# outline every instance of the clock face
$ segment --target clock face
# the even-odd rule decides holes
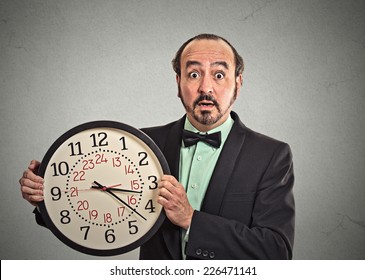
[[[169,174],[169,169],[166,161],[161,152],[153,141],[141,131],[122,123],[106,121],[98,121],[80,125],[65,133],[54,143],[46,154],[39,169],[39,175],[44,178],[44,201],[39,204],[41,214],[47,225],[56,236],[67,245],[83,253],[105,256],[125,253],[138,247],[146,241],[155,233],[162,223],[165,217],[162,206],[156,202],[158,191],[157,184],[163,174]]]

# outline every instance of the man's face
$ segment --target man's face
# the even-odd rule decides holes
[[[242,81],[242,75],[235,77],[235,64],[234,55],[230,47],[222,40],[194,40],[187,45],[182,54],[181,59],[181,77],[177,76],[177,80],[179,91],[179,96],[186,110],[187,116],[192,124],[200,131],[208,131],[222,124],[228,118],[234,102],[239,94]]]

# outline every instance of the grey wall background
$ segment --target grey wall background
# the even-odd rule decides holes
[[[177,95],[175,79],[170,62],[176,50],[187,39],[201,32],[215,33],[227,37],[243,56],[246,64],[242,93],[234,107],[248,127],[288,142],[291,146],[294,154],[296,176],[295,193],[297,206],[295,259],[365,259],[365,253],[365,167],[364,155],[365,47],[365,0],[353,0],[201,1],[66,1],[0,0],[0,7],[0,174],[1,178],[0,249],[1,259],[96,259],[67,248],[47,230],[36,225],[32,212],[33,207],[21,198],[18,181],[32,158],[41,159],[54,140],[67,130],[84,122],[101,119],[118,120],[137,127],[160,125],[181,117],[183,110]],[[139,257],[136,251],[116,258],[132,259]]]

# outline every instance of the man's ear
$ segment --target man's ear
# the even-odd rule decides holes
[[[180,76],[176,74],[176,81],[178,89],[178,94],[176,95],[180,98],[181,97],[180,94],[179,86],[180,84]]]
[[[241,88],[243,84],[243,77],[241,73],[240,75],[236,77],[236,83],[237,93],[237,97],[239,96]]]
[[[237,87],[238,88],[242,86],[243,82],[243,76],[241,73],[240,75],[236,77]]]

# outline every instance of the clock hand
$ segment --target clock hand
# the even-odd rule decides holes
[[[116,191],[124,192],[133,193],[142,193],[142,191],[136,191],[123,189],[115,188],[110,189],[111,188],[107,188],[108,190],[111,189],[109,190]]]
[[[111,189],[108,188],[103,186],[97,182],[95,180],[94,183],[98,186],[92,186],[92,187],[100,189],[107,192],[112,195],[112,196],[118,200],[123,204],[126,206],[135,213],[145,220],[147,219],[134,209],[128,204],[119,197],[112,192]]]
[[[110,194],[121,202],[135,213],[137,214],[146,221],[146,218],[143,216],[138,212],[134,209],[128,204],[125,202],[119,197],[112,192],[112,190],[108,189],[106,189],[106,192],[110,193]]]
[[[132,193],[142,193],[142,191],[137,191],[122,189],[116,188],[112,188],[113,191],[125,192]],[[95,186],[91,186],[91,188],[97,189],[101,189],[105,191],[108,189],[111,189],[111,187],[103,187]]]
[[[113,188],[118,187],[123,185],[121,184],[114,184],[116,185],[107,186],[107,188]]]
[[[120,186],[123,184],[118,184],[110,186],[105,187],[95,181],[93,182],[98,186],[91,186],[91,188],[101,189],[105,191],[107,189],[111,188],[116,191],[132,193],[142,193],[142,191],[136,191],[124,189],[117,188],[115,187]]]
[[[90,188],[95,188],[100,189],[104,191],[106,191],[107,187],[106,187],[95,181],[93,183],[97,185],[98,186],[93,186]]]
[[[122,186],[122,184],[116,184],[114,185],[108,186],[105,188],[113,188],[113,190],[124,192],[135,193],[142,193],[142,191],[138,191],[123,189],[117,188],[115,187]]]

